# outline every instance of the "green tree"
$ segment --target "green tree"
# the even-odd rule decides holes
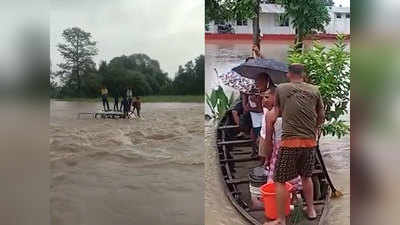
[[[160,94],[162,89],[169,81],[168,74],[163,72],[161,69],[158,61],[150,58],[150,57],[144,54],[133,54],[129,56],[122,56],[113,58],[109,64],[109,68],[114,70],[112,79],[114,79],[122,74],[128,73],[127,79],[130,79],[130,76],[138,76],[141,78],[135,78],[140,82],[145,82],[143,87],[137,87],[141,90],[140,93],[155,94]],[[121,84],[125,89],[128,85],[127,81],[120,80],[119,86]],[[117,68],[120,74],[114,73]],[[137,73],[129,73],[133,71]],[[134,82],[131,85],[135,86]]]
[[[332,0],[323,0],[324,4],[327,6],[334,6],[334,1]]]
[[[340,137],[349,132],[349,125],[343,120],[342,116],[348,113],[348,107],[350,99],[350,54],[346,49],[346,45],[344,41],[344,36],[339,35],[337,41],[333,47],[328,48],[316,41],[313,44],[312,48],[301,53],[292,48],[289,53],[289,63],[301,63],[305,65],[306,73],[307,74],[306,79],[311,83],[318,86],[324,102],[325,112],[325,122],[322,129],[323,135],[329,134]]]
[[[175,78],[172,82],[171,89],[172,87],[172,93],[177,94],[189,95],[193,95],[204,94],[204,55],[200,55],[200,56],[193,60],[186,63],[185,66],[179,66]]]
[[[54,77],[51,75],[50,74],[49,85],[49,97],[52,98],[57,98],[59,95],[59,91],[60,87],[58,86],[57,82],[54,81]]]
[[[204,84],[205,82],[205,72],[204,68],[205,64],[205,59],[204,55],[201,55],[195,59],[195,64],[194,71],[196,75],[195,78],[195,83],[198,84]],[[205,86],[203,85],[196,85],[194,89],[195,93],[203,95],[205,92]]]
[[[64,62],[57,65],[62,69],[57,73],[60,75],[66,75],[66,79],[68,84],[73,86],[76,85],[77,90],[79,97],[81,94],[81,76],[88,71],[92,71],[96,68],[92,58],[97,54],[96,42],[91,40],[91,33],[85,31],[78,27],[72,27],[74,28],[69,28],[63,31],[62,36],[65,42],[57,45],[58,51],[64,59]]]
[[[228,0],[230,1],[222,0],[205,0],[205,11],[206,23],[212,20],[216,21],[223,20],[245,20],[250,19],[252,20],[253,34],[253,43],[260,48],[260,27],[259,22],[260,10],[260,0]]]
[[[212,117],[219,120],[220,119],[224,116],[226,112],[232,105],[234,101],[234,97],[233,92],[231,94],[229,98],[228,97],[221,86],[216,87],[218,88],[212,90],[210,94],[206,94],[206,102],[209,107],[211,111]]]
[[[330,22],[330,18],[328,10],[326,4],[323,0],[279,0],[278,2],[284,7],[285,11],[284,16],[290,19],[291,23],[294,28],[296,32],[295,45],[296,43],[296,49],[302,49],[303,43],[304,38],[308,35],[312,34],[316,31],[325,31],[325,26]]]

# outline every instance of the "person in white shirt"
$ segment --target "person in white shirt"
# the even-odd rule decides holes
[[[128,114],[131,111],[133,96],[132,88],[127,88],[126,94],[127,98],[127,104]]]
[[[256,157],[258,156],[257,151],[258,140],[260,133],[262,123],[263,113],[262,105],[261,100],[262,102],[262,97],[258,95],[246,95],[247,99],[246,106],[250,114],[251,121],[252,127],[250,134],[252,139],[254,140],[252,157]]]
[[[102,100],[103,104],[104,111],[110,111],[110,109],[109,104],[107,99],[108,95],[108,89],[103,85],[100,91],[101,91]],[[107,110],[106,108],[107,105]]]

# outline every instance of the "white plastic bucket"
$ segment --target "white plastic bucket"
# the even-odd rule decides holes
[[[255,209],[264,208],[263,202],[261,198],[262,196],[261,192],[260,191],[260,187],[255,187],[250,184],[249,187],[250,192],[251,196],[252,208]]]

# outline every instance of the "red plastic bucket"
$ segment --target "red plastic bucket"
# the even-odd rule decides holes
[[[268,183],[261,186],[260,189],[262,195],[262,199],[264,204],[264,208],[265,216],[270,219],[274,220],[278,218],[277,212],[275,184],[273,181],[272,183]],[[286,203],[285,210],[285,212],[286,216],[290,214],[290,209],[291,196],[290,192],[294,186],[287,182],[285,184],[286,189],[289,193],[289,197]]]

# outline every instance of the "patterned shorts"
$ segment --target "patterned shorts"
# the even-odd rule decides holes
[[[274,181],[282,183],[289,181],[293,179],[299,175],[303,177],[311,177],[314,168],[315,160],[315,148],[292,148],[282,147],[279,151],[274,173]]]

